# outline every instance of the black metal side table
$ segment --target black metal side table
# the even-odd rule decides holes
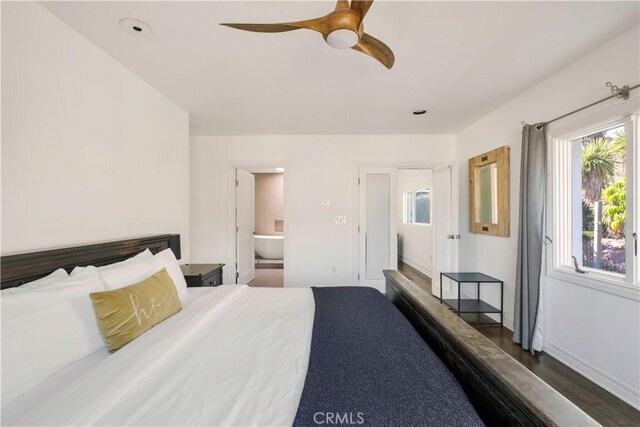
[[[445,304],[452,308],[460,317],[462,313],[491,313],[500,315],[500,325],[503,325],[503,291],[504,283],[500,280],[478,272],[463,272],[461,273],[440,273],[440,302]],[[500,283],[500,307],[499,309],[485,302],[480,299],[480,284],[485,284],[488,283]],[[457,299],[443,299],[442,295],[443,285],[443,276],[448,278],[456,282],[458,287]],[[476,283],[477,287],[477,298],[461,298],[460,288],[462,283]]]

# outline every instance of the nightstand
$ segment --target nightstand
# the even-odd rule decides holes
[[[218,286],[222,284],[223,272],[223,268],[225,264],[187,264],[181,265],[181,269],[188,287]]]
[[[452,308],[460,317],[462,313],[490,313],[499,314],[500,318],[500,323],[494,323],[497,325],[503,326],[503,292],[504,282],[500,280],[478,272],[446,273],[440,272],[440,302],[445,304]],[[501,304],[499,309],[481,300],[480,295],[481,284],[489,284],[495,283],[500,285]],[[443,276],[457,283],[457,299],[443,299],[442,285],[443,283]],[[476,298],[461,298],[461,283],[475,283],[477,287]],[[479,322],[473,322],[479,324]]]

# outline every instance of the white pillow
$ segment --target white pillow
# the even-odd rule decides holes
[[[105,287],[95,267],[87,267],[82,271],[58,282],[41,288],[14,293],[2,294],[0,302],[2,310],[1,316],[2,344],[2,396],[3,404],[29,391],[71,363],[80,360],[97,351],[105,346],[97,326],[89,293],[103,291]]]
[[[61,268],[56,270],[49,275],[43,278],[30,282],[18,287],[2,290],[2,295],[10,293],[20,292],[42,288],[58,282],[65,279],[69,276],[67,272]]]
[[[122,266],[131,264],[140,261],[153,258],[153,255],[148,248],[143,251],[132,257],[120,262],[98,267],[96,269],[100,272],[105,271],[111,269],[118,268]],[[72,275],[85,269],[87,267],[75,267],[71,274]]]
[[[103,266],[97,268],[99,272],[105,271],[111,269],[120,267],[124,265],[129,265],[140,261],[147,260],[153,258],[153,255],[148,248],[143,251],[132,257],[120,262]]]
[[[99,269],[99,273],[104,282],[107,289],[112,290],[118,289],[127,286],[138,283],[150,277],[154,274],[162,269],[161,265],[158,259],[153,256],[149,258],[136,260],[129,262],[124,262],[107,266],[103,269]]]
[[[133,258],[126,261],[101,268],[98,269],[107,289],[113,290],[138,283],[150,277],[165,267],[175,285],[180,299],[183,304],[186,300],[187,296],[187,285],[178,263],[171,249],[166,249],[151,257],[139,257],[143,254],[139,254],[137,259]]]
[[[154,256],[161,264],[160,269],[166,268],[169,275],[173,281],[180,299],[183,304],[186,300],[188,294],[186,281],[176,258],[171,249],[165,249]]]

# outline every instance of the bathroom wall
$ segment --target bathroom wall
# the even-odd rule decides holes
[[[283,235],[282,222],[284,217],[283,204],[283,194],[284,190],[282,173],[255,173],[255,233],[259,235]],[[277,220],[280,224],[275,224]]]

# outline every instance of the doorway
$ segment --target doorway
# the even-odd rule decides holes
[[[419,276],[420,282],[427,291],[439,297],[439,277],[441,272],[455,271],[456,265],[457,234],[453,231],[457,224],[457,213],[455,209],[457,193],[454,183],[452,166],[447,165],[439,167],[359,167],[358,172],[358,281],[359,285],[372,286],[384,293],[385,286],[383,273],[384,269],[411,271],[412,277]],[[443,291],[448,289],[447,283]]]
[[[427,284],[430,291],[433,274],[433,224],[434,216],[432,211],[433,203],[433,170],[424,168],[398,169],[398,200],[397,204],[398,214],[398,269],[404,274],[410,271],[411,277],[421,278],[423,284]]]
[[[235,208],[234,213],[236,284],[246,284],[253,287],[284,287],[285,252],[284,189],[284,167],[239,168],[235,168]]]

